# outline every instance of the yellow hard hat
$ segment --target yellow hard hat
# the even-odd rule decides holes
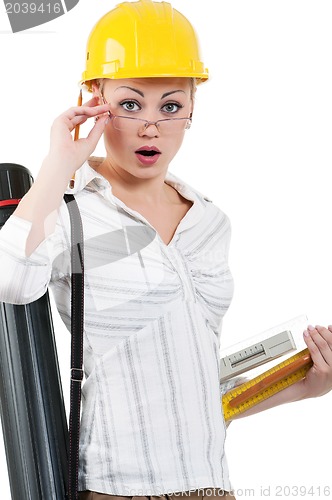
[[[161,77],[193,77],[198,84],[208,79],[208,72],[200,58],[198,39],[190,22],[167,2],[157,2],[150,0],[140,0],[135,2],[125,2],[118,5],[99,20],[91,31],[87,44],[86,59],[86,68],[82,75],[80,84],[84,84],[91,92],[91,81],[100,78],[120,79],[126,78]]]

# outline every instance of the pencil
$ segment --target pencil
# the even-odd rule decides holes
[[[80,124],[76,125],[74,133],[74,141],[78,140],[79,136],[79,134]],[[74,188],[75,182],[75,173],[74,173],[70,181],[69,186],[72,190]],[[77,106],[81,106],[82,104],[82,90],[81,88],[78,99]]]
[[[308,365],[310,366],[312,363],[311,357],[307,349],[305,349],[302,356],[298,359],[289,364],[278,369],[274,372],[264,378],[251,387],[250,387],[240,394],[238,395],[229,402],[229,406],[233,408],[243,403],[252,397],[258,394],[267,388],[280,381],[299,370],[301,368]]]

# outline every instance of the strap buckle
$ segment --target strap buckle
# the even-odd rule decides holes
[[[75,368],[71,368],[71,381],[76,382],[82,382],[84,374],[84,373],[83,369]]]

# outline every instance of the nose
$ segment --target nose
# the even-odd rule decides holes
[[[146,121],[139,130],[139,136],[141,137],[145,136],[150,137],[159,137],[160,135],[159,128],[158,130],[157,122],[152,122]]]

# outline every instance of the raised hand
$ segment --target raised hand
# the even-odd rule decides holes
[[[57,117],[54,121],[51,128],[50,147],[48,155],[49,163],[58,167],[62,171],[65,169],[69,177],[87,160],[94,150],[104,130],[105,125],[109,118],[108,114],[110,109],[109,104],[98,105],[98,99],[94,97],[83,105],[72,107]],[[81,138],[74,142],[74,140],[72,132],[77,125],[81,125],[86,122],[90,118],[99,118],[94,124],[86,138]]]

